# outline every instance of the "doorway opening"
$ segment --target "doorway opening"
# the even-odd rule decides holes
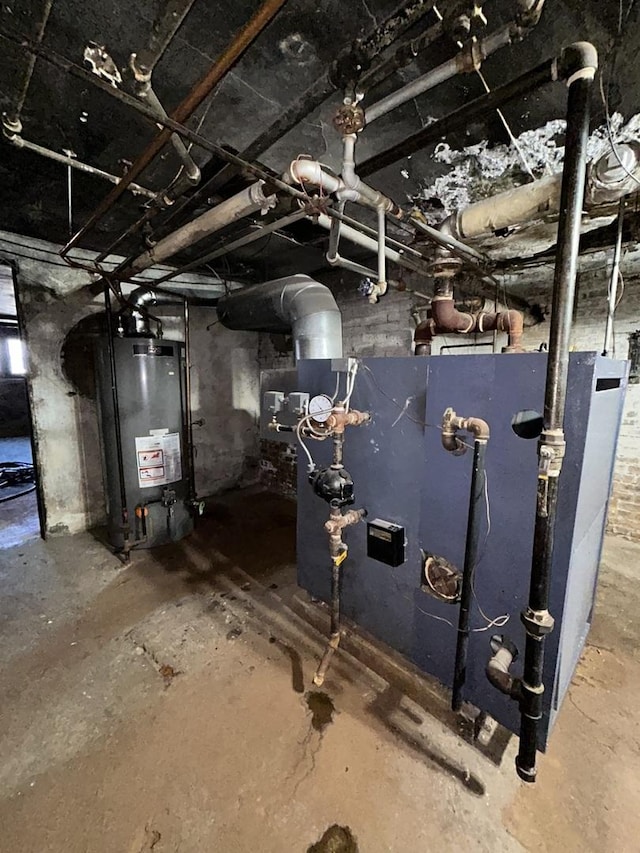
[[[18,301],[16,280],[14,268],[7,264],[0,264],[0,548],[14,547],[43,535],[42,517],[33,444],[33,432],[28,390],[28,355],[23,338]]]

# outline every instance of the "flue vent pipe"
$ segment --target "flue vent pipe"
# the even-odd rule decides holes
[[[296,360],[313,358],[325,359],[342,357],[342,328],[341,313],[329,288],[303,274],[297,274],[238,290],[220,299],[217,306],[218,317],[224,326],[233,330],[285,333],[291,332],[294,340],[294,353]]]

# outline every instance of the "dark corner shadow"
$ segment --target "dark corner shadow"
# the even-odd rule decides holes
[[[403,692],[389,684],[368,707],[368,711],[384,724],[397,740],[412,754],[427,760],[439,770],[459,781],[468,791],[477,796],[485,796],[486,787],[482,779],[467,768],[454,760],[432,744],[415,727],[418,722],[412,713],[408,718],[406,710],[401,707]]]

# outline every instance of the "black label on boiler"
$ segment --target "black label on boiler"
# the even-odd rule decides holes
[[[133,344],[133,355],[157,356],[174,357],[174,347],[167,345],[143,344]]]

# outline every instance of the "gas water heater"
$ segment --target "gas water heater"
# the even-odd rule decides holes
[[[117,549],[125,549],[129,546],[148,548],[179,540],[190,532],[193,526],[187,445],[185,347],[182,342],[150,337],[113,337],[112,364],[108,337],[101,339],[96,347],[96,366],[98,411],[102,442],[102,455],[106,497],[109,541]],[[115,374],[115,394],[111,384]]]

